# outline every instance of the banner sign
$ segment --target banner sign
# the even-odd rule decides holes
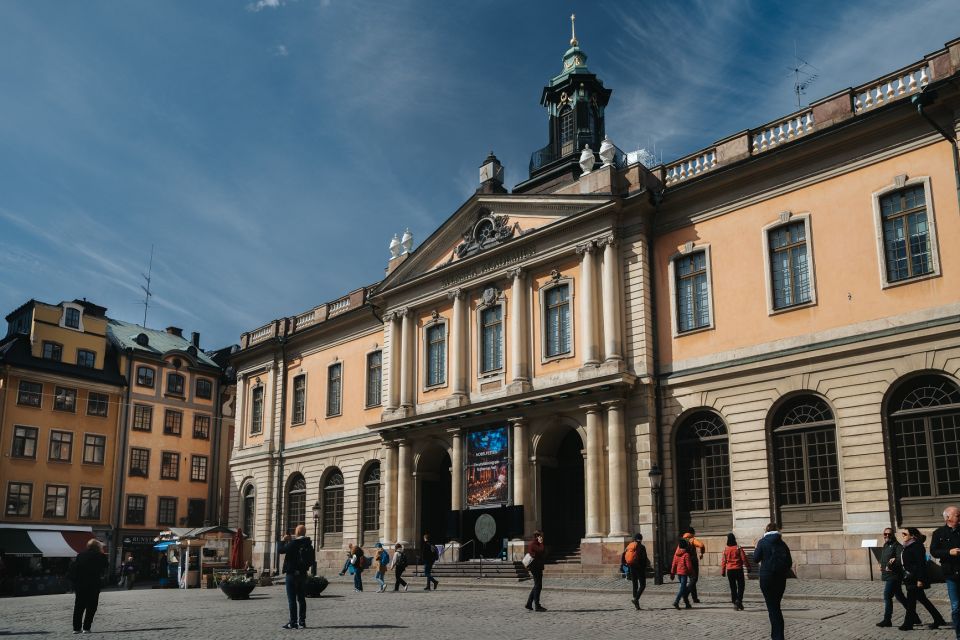
[[[466,507],[497,506],[508,502],[508,458],[509,454],[508,441],[508,431],[505,426],[467,433],[467,458],[465,467],[466,479]]]

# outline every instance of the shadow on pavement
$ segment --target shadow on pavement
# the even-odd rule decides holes
[[[0,636],[9,636],[32,635],[42,635],[48,634],[51,632],[45,631],[8,631],[0,630]]]
[[[410,627],[402,625],[380,624],[372,624],[368,625],[328,625],[312,627],[318,629],[406,629]]]
[[[100,633],[119,633],[136,632],[159,631],[186,628],[181,626],[175,626],[171,627],[159,627],[143,628],[121,629],[108,629],[96,630]]]

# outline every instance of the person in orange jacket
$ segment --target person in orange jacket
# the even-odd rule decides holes
[[[739,546],[734,533],[729,533],[727,537],[727,545],[724,550],[721,560],[721,576],[725,575],[728,579],[732,602],[736,610],[743,610],[742,600],[745,587],[745,572],[748,566],[746,554],[741,546]]]
[[[690,577],[695,571],[693,561],[694,550],[687,539],[682,537],[679,542],[673,558],[670,575],[672,581],[679,575],[680,587],[673,603],[674,609],[679,609],[679,603],[682,598],[686,609],[692,608],[689,599],[690,592],[689,587],[689,581]]]
[[[693,563],[694,572],[689,581],[689,591],[694,603],[700,603],[697,590],[697,586],[699,575],[699,563],[705,553],[705,547],[704,543],[695,537],[695,531],[693,527],[688,527],[684,532],[683,537],[691,546],[691,559]]]

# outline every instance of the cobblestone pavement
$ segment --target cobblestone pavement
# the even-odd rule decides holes
[[[365,593],[355,593],[345,578],[335,578],[322,598],[308,600],[308,629],[294,632],[279,629],[286,620],[286,602],[283,587],[257,587],[249,601],[229,601],[217,590],[160,590],[104,591],[93,630],[100,636],[127,639],[205,638],[209,639],[270,638],[294,633],[298,638],[370,638],[378,635],[392,639],[495,638],[587,638],[678,639],[729,638],[762,640],[769,637],[768,619],[762,603],[749,599],[744,612],[735,612],[723,596],[707,594],[719,580],[705,579],[702,604],[689,611],[672,609],[672,585],[649,589],[641,601],[641,611],[634,610],[621,580],[618,589],[560,591],[561,583],[570,590],[573,579],[546,581],[542,601],[549,611],[541,614],[523,609],[528,583],[502,588],[442,583],[438,592],[423,592],[417,580],[407,592],[377,594],[369,581]],[[788,638],[795,640],[900,638],[898,630],[875,628],[880,606],[877,602],[807,601],[794,598],[784,602]],[[72,594],[0,599],[0,636],[71,635]],[[952,639],[952,630],[944,629],[938,631],[918,630],[910,637],[937,640]],[[747,590],[755,594],[759,591],[754,581]],[[800,582],[792,581],[789,590]]]

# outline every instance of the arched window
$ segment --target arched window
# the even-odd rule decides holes
[[[255,520],[255,487],[250,483],[244,490],[242,496],[242,527],[245,533],[251,538],[254,536]]]
[[[323,534],[342,533],[343,529],[344,494],[344,478],[338,469],[328,475],[323,491],[323,528]]]
[[[304,477],[297,473],[290,482],[287,498],[287,529],[291,534],[296,525],[305,524],[306,506],[306,485]]]
[[[842,526],[842,517],[835,422],[832,411],[823,399],[810,395],[804,395],[786,401],[774,414],[772,422],[772,445],[776,487],[776,503],[779,510],[779,518],[790,530],[817,529]]]
[[[699,531],[727,531],[731,525],[731,493],[729,463],[728,432],[723,420],[717,415],[707,411],[700,411],[687,418],[677,431],[676,442],[678,473],[678,490],[681,527],[692,526]]]
[[[913,378],[902,385],[893,393],[887,407],[891,436],[895,487],[900,521],[906,524],[932,524],[937,522],[942,505],[956,500],[960,495],[960,468],[957,463],[960,452],[960,388],[946,377],[935,375],[924,375]]]
[[[365,476],[363,484],[362,528],[364,532],[379,532],[380,526],[380,466],[378,462],[370,466]]]

